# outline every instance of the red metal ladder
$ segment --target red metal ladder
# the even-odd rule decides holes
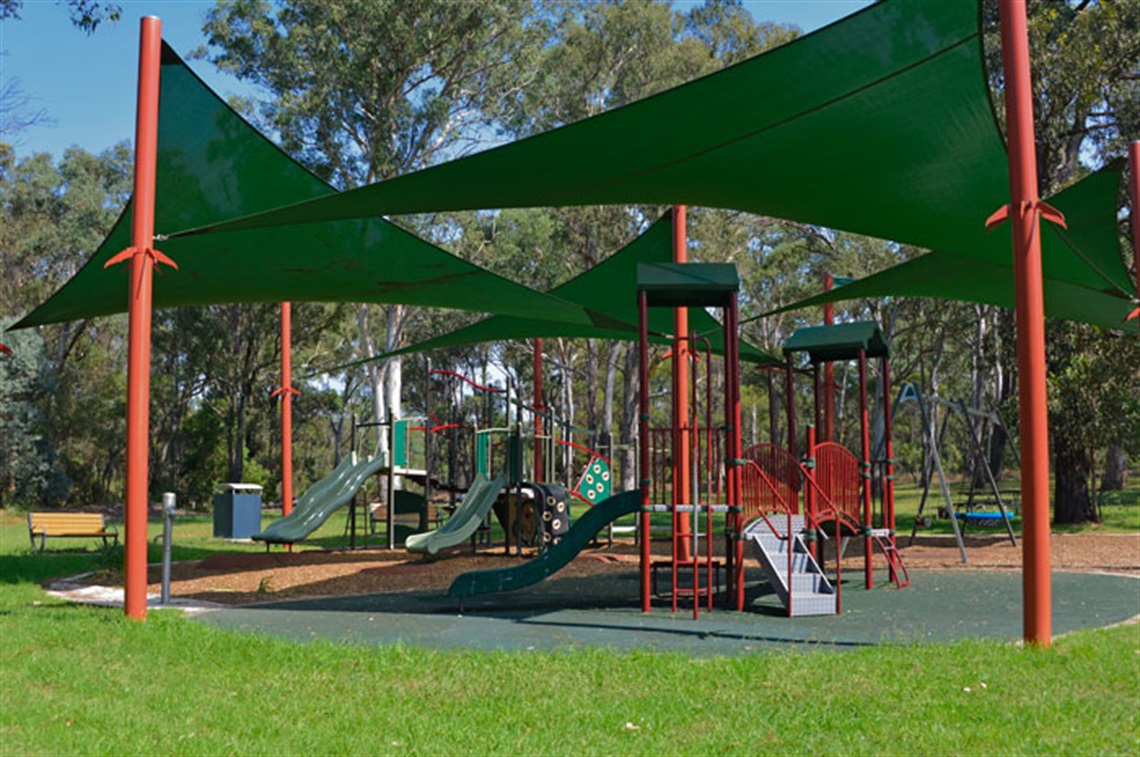
[[[871,535],[883,553],[888,563],[890,570],[890,578],[897,588],[902,588],[910,585],[910,579],[909,574],[900,552],[890,538],[891,534],[890,529],[871,529]]]

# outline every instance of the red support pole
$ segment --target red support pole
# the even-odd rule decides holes
[[[129,270],[129,343],[127,395],[125,530],[125,615],[136,620],[145,620],[147,615],[147,522],[148,512],[149,394],[153,268],[155,264],[154,231],[156,161],[161,48],[161,20],[149,15],[141,19],[134,186],[132,205],[132,231]],[[123,258],[115,257],[107,265]]]
[[[648,361],[648,298],[646,292],[638,292],[639,325],[639,418],[640,458],[639,463],[642,510],[639,516],[640,591],[643,612],[649,613],[651,609],[650,572],[651,553],[650,546],[650,517],[647,507],[649,503],[650,467],[649,400]]]
[[[1052,632],[1048,431],[1044,318],[1040,237],[1040,212],[1033,117],[1033,107],[1026,0],[1002,0],[1000,6],[1009,153],[1010,197],[1009,216],[1012,226],[1015,284],[1022,477],[1021,482],[1023,525],[1023,637],[1028,643],[1045,647],[1051,646]]]
[[[282,407],[282,515],[288,515],[292,512],[293,498],[292,441],[292,398],[295,391],[291,384],[291,302],[281,302],[281,328],[282,350],[281,381]]]
[[[726,457],[727,487],[729,511],[728,521],[731,525],[731,538],[728,569],[731,575],[734,571],[735,606],[737,611],[743,611],[744,604],[743,542],[740,537],[743,529],[743,516],[741,510],[743,500],[740,464],[742,453],[740,385],[739,326],[738,299],[735,292],[730,295],[724,318],[724,333],[726,368],[726,403],[725,412],[728,431],[726,442]]]
[[[1140,141],[1134,141],[1129,144],[1128,150],[1130,174],[1131,216],[1131,226],[1133,245],[1133,264],[1136,276],[1137,296],[1137,308],[1131,316],[1136,318],[1138,327],[1140,327]]]
[[[870,453],[869,419],[867,389],[867,364],[865,351],[860,349],[859,360],[860,407],[862,460],[860,466],[860,475],[863,506],[865,584],[867,589],[873,589],[872,541],[868,530],[872,522],[872,485]]]
[[[535,410],[534,421],[534,431],[535,435],[533,461],[533,482],[545,482],[544,469],[543,446],[543,419],[542,414],[545,409],[543,403],[543,338],[534,338],[533,345],[534,398],[533,402]]]
[[[822,430],[823,436],[822,441],[834,442],[835,394],[834,365],[830,361],[824,364],[824,376],[823,383],[824,397],[823,420]],[[834,303],[825,303],[824,308],[824,325],[834,325]],[[830,291],[834,285],[834,276],[829,272],[824,272],[824,291]]]
[[[691,482],[691,442],[689,430],[690,415],[689,382],[690,349],[689,345],[688,308],[680,307],[674,309],[673,380],[673,424],[674,428],[673,483],[673,504],[686,504],[693,500]],[[673,206],[673,263],[687,263],[687,234],[686,205]],[[679,513],[676,521],[678,530],[679,552],[673,558],[687,562],[692,558],[690,544],[692,535],[691,520],[688,513]]]
[[[883,416],[884,420],[884,445],[885,457],[883,467],[883,527],[890,529],[889,542],[892,547],[897,547],[895,532],[894,477],[893,436],[893,423],[891,402],[890,363],[888,356],[884,356],[881,360]],[[889,581],[896,581],[896,572],[894,562],[888,559]]]

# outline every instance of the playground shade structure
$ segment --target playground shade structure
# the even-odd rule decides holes
[[[527,318],[508,315],[495,315],[458,329],[374,358],[381,359],[397,355],[440,349],[453,346],[496,341],[529,339],[539,337],[587,337],[628,340],[636,340],[637,306],[630,289],[639,263],[672,261],[672,226],[670,215],[659,219],[642,234],[599,264],[552,290],[548,294],[583,306],[592,312],[631,326],[620,329],[607,329],[597,326],[542,319],[541,314]],[[704,308],[689,308],[689,332],[708,338],[711,349],[718,354],[723,353],[723,328]],[[650,341],[667,344],[670,340],[659,335],[673,333],[674,327],[672,311],[654,309],[649,312]],[[761,365],[777,365],[780,361],[746,342],[740,342],[741,360]]]
[[[473,534],[490,511],[507,480],[506,476],[501,476],[493,480],[489,480],[477,473],[460,505],[453,514],[441,527],[429,532],[411,535],[407,538],[405,546],[408,552],[425,552],[433,555],[443,549],[460,545]]]
[[[371,476],[385,467],[386,461],[384,454],[370,459],[357,460],[354,453],[345,457],[330,475],[313,484],[301,495],[290,514],[273,522],[260,533],[252,536],[253,540],[269,543],[295,543],[305,539],[324,523],[334,512],[349,502],[356,493]]]
[[[155,245],[178,265],[177,271],[161,266],[155,274],[153,302],[156,308],[238,302],[320,301],[403,303],[525,315],[541,311],[545,318],[590,324],[590,318],[580,307],[539,293],[467,262],[376,216],[360,220],[313,224],[300,228],[265,230],[200,238],[159,240]],[[162,46],[155,221],[157,231],[333,194],[334,190],[294,161],[234,112],[194,74],[168,46]],[[127,266],[102,267],[108,260],[129,245],[133,200],[86,265],[47,301],[12,327],[18,328],[126,312]]]
[[[564,567],[587,546],[601,528],[621,517],[639,511],[641,506],[641,492],[636,490],[616,494],[593,506],[582,515],[559,541],[548,548],[534,559],[513,567],[469,572],[457,576],[446,593],[451,597],[459,597],[515,590],[540,582]]]
[[[1012,260],[976,261],[955,254],[935,251],[918,257],[869,276],[767,312],[758,317],[845,300],[891,296],[912,296],[976,302],[1014,308]],[[1069,226],[1067,230],[1051,227],[1053,233],[1066,239],[1076,251],[1112,251],[1118,237],[1115,202],[1122,177],[1123,162],[1116,161],[1049,199],[1049,203],[1064,213]],[[1117,329],[1121,324],[1121,294],[1104,291],[1081,284],[1044,276],[1043,283],[1046,315],[1087,323]],[[1089,266],[1104,266],[1116,279],[1122,264],[1119,255],[1116,259],[1088,260]]]
[[[533,137],[384,182],[237,219],[187,228],[174,236],[332,221],[373,215],[484,208],[638,203],[684,204],[737,209],[889,239],[959,256],[965,265],[1010,265],[1010,232],[1006,226],[988,235],[982,222],[1010,200],[1006,151],[992,111],[983,59],[980,3],[883,1],[827,27],[737,65],[617,109]],[[1121,261],[1116,239],[1078,248],[1080,234],[1063,234],[1051,223],[1042,229],[1044,276],[1108,295],[1116,301],[1119,323],[1128,313],[1135,288]],[[979,283],[978,296],[986,295],[987,284]],[[1071,310],[1084,313],[1079,300]]]

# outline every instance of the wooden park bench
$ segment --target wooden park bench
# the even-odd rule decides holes
[[[39,552],[43,553],[46,537],[75,538],[101,538],[105,548],[108,544],[108,539],[113,539],[116,545],[118,541],[118,531],[107,525],[102,514],[94,513],[49,512],[28,512],[29,533],[33,550],[36,550],[36,540],[39,539]]]

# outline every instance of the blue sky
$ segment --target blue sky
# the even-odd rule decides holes
[[[201,34],[201,21],[214,0],[120,0],[124,16],[119,23],[102,25],[90,37],[71,25],[66,7],[55,0],[26,0],[19,21],[0,21],[0,78],[5,84],[15,81],[24,95],[33,99],[31,107],[44,110],[53,123],[30,128],[12,138],[18,158],[45,150],[58,157],[72,144],[97,153],[123,140],[133,141],[139,19],[150,14],[162,18],[164,39],[183,56],[205,42]],[[757,19],[795,24],[807,32],[849,14],[868,4],[870,0],[746,0],[745,4]],[[190,61],[191,67],[221,96],[249,91],[239,81],[219,74],[205,61]],[[694,3],[680,0],[675,5],[683,8]]]

